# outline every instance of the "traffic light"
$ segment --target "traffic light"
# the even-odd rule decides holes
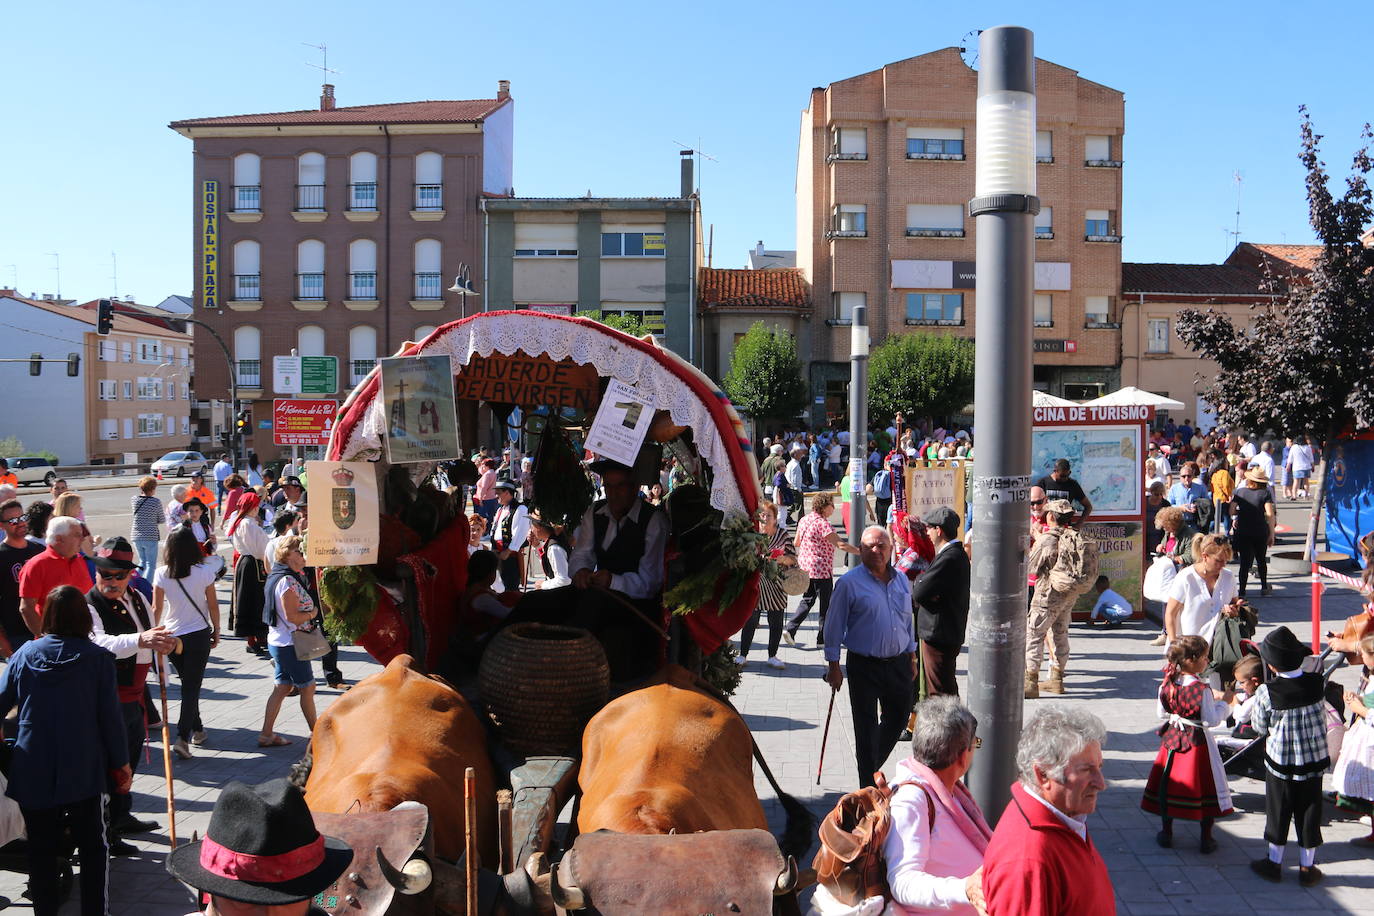
[[[43,358],[41,353],[32,353],[31,358],[29,372],[30,376],[40,376],[42,368],[42,360]]]
[[[78,353],[73,352],[68,354],[67,365],[67,377],[75,377],[79,376],[80,357]]]
[[[114,314],[113,302],[109,299],[98,299],[96,334],[106,336],[110,334],[113,326]]]
[[[235,426],[236,431],[240,434],[246,434],[251,426],[251,411],[247,408],[240,410],[236,417]]]

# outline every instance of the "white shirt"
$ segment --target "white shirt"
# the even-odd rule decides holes
[[[1272,454],[1261,451],[1252,458],[1250,464],[1253,466],[1257,465],[1264,470],[1267,477],[1272,481],[1275,476],[1275,461]]]
[[[798,491],[803,490],[805,486],[801,462],[796,458],[792,458],[785,467],[785,478],[789,486]]]
[[[201,562],[192,567],[187,576],[179,580],[169,578],[166,566],[159,566],[154,573],[153,582],[155,589],[161,589],[164,596],[164,604],[159,622],[168,628],[172,635],[179,636],[210,628],[212,619],[210,608],[206,606],[206,588],[214,583],[217,569],[206,562]]]
[[[503,506],[499,506],[494,516],[490,531],[493,542],[502,534],[506,517],[514,512],[511,528],[511,538],[510,543],[506,544],[505,549],[517,552],[523,549],[528,535],[530,525],[528,517],[528,510],[524,505],[513,503]]]
[[[1290,451],[1290,455],[1292,467],[1295,472],[1308,472],[1312,469],[1314,462],[1314,458],[1312,449],[1310,445],[1294,445]]]
[[[267,557],[266,550],[270,539],[265,529],[257,522],[256,518],[247,518],[240,522],[231,537],[231,541],[235,551],[242,556],[247,555],[266,562]]]
[[[138,647],[139,636],[145,631],[142,622],[130,596],[134,591],[131,586],[123,599],[114,600],[110,603],[125,606],[129,611],[129,617],[136,628],[136,632],[127,634],[110,635],[105,632],[102,619],[93,605],[87,604],[92,620],[92,632],[90,640],[113,654],[117,658],[126,658],[134,654],[136,663],[152,664],[152,649]],[[145,612],[151,620],[152,612],[144,601]]]
[[[545,555],[548,559],[553,572],[553,576],[545,579],[538,585],[539,589],[551,589],[566,586],[571,584],[568,567],[569,559],[567,552],[562,545],[550,540],[545,546]]]
[[[1042,804],[1083,840],[1087,840],[1087,831],[1085,822],[1063,812],[1040,796],[1033,790],[1027,787],[1024,782],[1020,785],[1029,796]]]
[[[1110,588],[1102,593],[1095,604],[1091,614],[1091,619],[1097,619],[1105,608],[1115,606],[1123,609],[1128,612],[1133,612],[1132,605],[1123,597]]]
[[[292,633],[300,627],[288,620],[284,610],[284,597],[289,592],[296,592],[299,601],[298,612],[313,609],[313,603],[309,595],[295,580],[285,575],[277,584],[275,591],[277,613],[275,617],[276,622],[269,627],[268,644],[280,648],[294,646]]]
[[[1167,457],[1161,452],[1152,459],[1155,463],[1156,473],[1162,478],[1166,478],[1172,474],[1172,467]]]
[[[1248,460],[1255,457],[1257,450],[1253,440],[1248,441],[1240,448],[1239,453],[1240,457]]]
[[[1169,590],[1169,598],[1180,602],[1183,606],[1175,636],[1196,635],[1210,642],[1221,611],[1236,596],[1236,580],[1231,570],[1223,568],[1220,573],[1215,590],[1209,593],[1206,583],[1191,564],[1177,574]]]
[[[660,510],[656,511],[640,500],[636,500],[627,513],[626,518],[639,524],[646,512],[653,511],[645,531],[645,551],[635,572],[612,575],[610,588],[633,598],[647,598],[657,595],[663,587],[664,554],[669,533],[666,513]],[[575,533],[575,547],[570,559],[569,572],[574,575],[582,569],[596,570],[596,554],[593,542],[595,528],[594,515],[598,513],[609,519],[601,545],[603,549],[610,547],[619,532],[621,523],[612,516],[607,506],[603,505],[598,511],[594,506],[587,510]]]

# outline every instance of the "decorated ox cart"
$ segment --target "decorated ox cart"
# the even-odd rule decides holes
[[[315,903],[331,913],[545,913],[589,909],[601,912],[791,912],[797,879],[794,859],[810,842],[809,814],[777,787],[737,711],[701,677],[701,666],[753,612],[760,577],[778,572],[760,552],[753,517],[761,498],[754,462],[737,413],[710,380],[670,351],[584,318],[516,311],[485,313],[450,323],[380,363],[343,404],[325,460],[308,465],[314,506],[307,543],[334,635],[358,642],[387,668],[358,684],[321,716],[298,776],[325,832],[335,828],[355,845],[355,867]],[[536,621],[475,632],[464,615],[469,539],[462,484],[475,478],[468,462],[484,429],[500,442],[532,443],[532,501],[541,515],[571,527],[590,515],[591,489],[582,449],[615,456],[640,484],[656,481],[666,455],[680,468],[665,506],[671,535],[663,555],[663,599],[631,610],[654,639],[656,675],[612,684],[603,646],[584,630]],[[771,836],[753,785],[753,760],[758,759],[789,815],[782,850]],[[575,796],[578,807],[567,838],[555,838],[557,817]],[[439,489],[436,468],[458,485]],[[672,766],[628,766],[652,759]]]

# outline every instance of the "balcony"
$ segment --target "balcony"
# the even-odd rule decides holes
[[[1036,159],[1037,164],[1051,164],[1055,161],[1053,156],[1037,156]]]
[[[1084,325],[1085,329],[1096,329],[1119,330],[1121,326],[1120,322],[1112,322],[1107,315],[1088,315]]]
[[[443,298],[442,277],[439,272],[416,272],[414,276],[414,298],[420,300],[439,300]]]
[[[356,385],[361,383],[377,364],[376,359],[354,359],[350,361],[350,380],[352,385]]]
[[[826,230],[826,239],[856,238],[865,238],[867,235],[866,229],[861,228],[857,229],[843,229],[834,228]]]
[[[345,308],[355,311],[369,311],[376,310],[379,306],[377,283],[377,275],[375,271],[354,271],[349,274],[348,295],[344,302]]]
[[[442,219],[444,214],[443,201],[443,187],[442,183],[434,184],[422,184],[418,183],[413,186],[413,208],[410,215],[416,220],[429,221]]]
[[[1123,161],[1110,159],[1085,159],[1085,167],[1094,168],[1108,168],[1121,169],[1123,166]]]
[[[378,206],[377,182],[357,182],[349,184],[349,205],[345,213],[345,218],[351,221],[373,221],[379,217]]]
[[[1054,237],[1053,229],[1045,227],[1037,227],[1035,230],[1035,239],[1040,240],[1052,240]]]
[[[1052,328],[1054,325],[1053,319],[1034,318],[1034,328]]]
[[[948,238],[964,238],[965,232],[962,228],[958,229],[916,228],[908,227],[905,233],[907,237]]]
[[[1085,242],[1116,243],[1120,243],[1122,239],[1121,235],[1108,233],[1089,233],[1084,236]]]
[[[241,359],[236,362],[237,374],[236,384],[241,387],[252,388],[261,388],[261,359]]]
[[[234,274],[234,300],[261,301],[260,274]]]
[[[964,321],[962,317],[956,319],[934,318],[919,318],[907,317],[904,322],[908,326],[930,326],[953,327],[960,327],[964,326]]]
[[[324,220],[327,215],[325,211],[325,184],[302,185],[298,184],[295,188],[296,205],[292,216],[298,221],[308,221],[312,222]]]
[[[233,186],[232,208],[226,214],[232,222],[258,222],[261,218],[261,189],[259,185],[249,185],[239,186]]]
[[[844,152],[832,151],[826,158],[827,163],[839,161],[866,161],[868,157],[866,152]]]
[[[296,274],[295,281],[296,298],[291,301],[296,309],[304,311],[319,311],[325,308],[324,272],[302,272]]]

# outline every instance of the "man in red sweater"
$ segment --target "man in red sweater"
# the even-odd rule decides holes
[[[1099,718],[1089,713],[1050,707],[1039,711],[1023,730],[1017,753],[1019,781],[1011,787],[1012,799],[1001,816],[985,854],[982,885],[989,916],[1114,916],[1115,896],[1106,865],[1088,837],[1085,819],[1095,808],[1098,795],[1107,786],[1103,777],[1101,744],[1107,730]]]

